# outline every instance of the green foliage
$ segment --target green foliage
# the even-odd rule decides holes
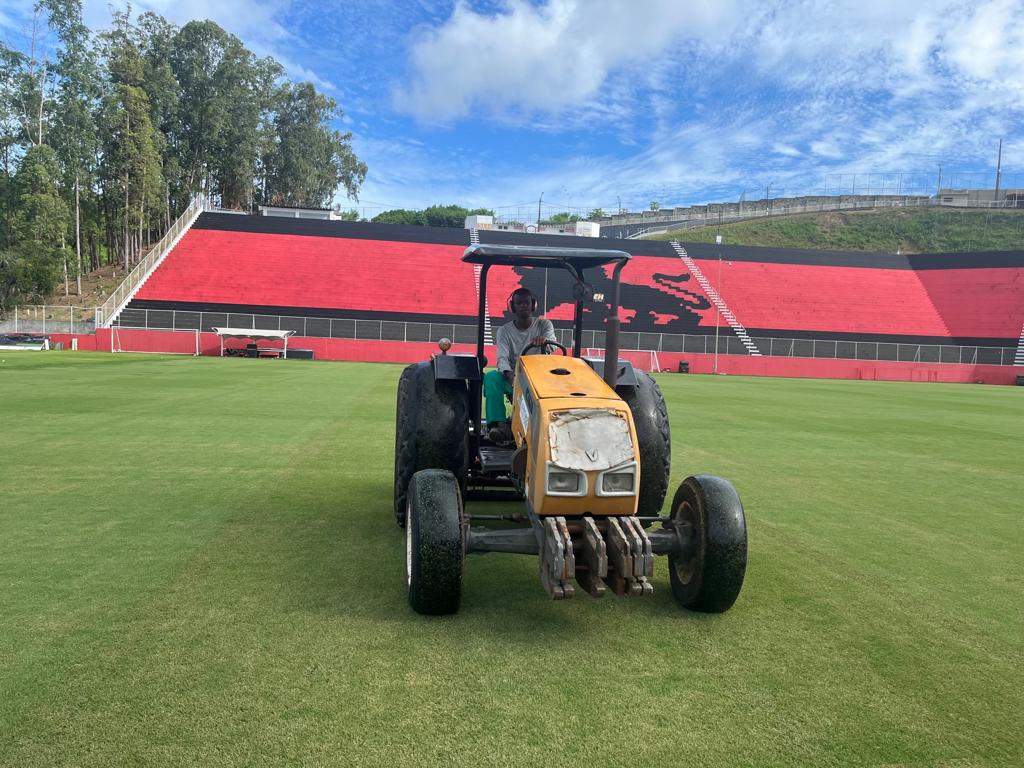
[[[414,210],[396,209],[383,212],[372,219],[375,223],[398,224],[439,227],[463,228],[467,217],[473,215],[495,215],[492,210],[483,208],[469,209],[456,205],[434,205],[422,210]]]
[[[179,28],[151,11],[134,18],[129,10],[114,10],[112,28],[94,37],[82,21],[82,0],[39,0],[34,7],[32,28],[24,52],[0,44],[0,249],[4,254],[4,284],[10,292],[47,281],[23,275],[49,275],[49,253],[22,248],[15,229],[38,217],[17,210],[28,201],[15,190],[15,179],[32,148],[44,145],[53,149],[59,166],[54,189],[72,215],[59,217],[64,242],[78,246],[94,268],[109,259],[131,265],[198,192],[210,194],[225,207],[246,210],[258,201],[326,208],[339,188],[354,200],[368,170],[351,149],[351,136],[330,127],[343,116],[336,103],[307,83],[293,85],[283,81],[283,68],[274,59],[256,57],[240,40],[210,21],[193,21]],[[14,269],[24,259],[42,261],[41,270]]]
[[[60,171],[54,150],[46,145],[37,145],[28,150],[13,181],[13,194],[15,205],[6,238],[8,245],[0,255],[0,310],[8,308],[20,298],[40,299],[52,291],[62,264],[68,253],[64,243],[69,220],[68,207],[59,195],[58,182]]]
[[[602,208],[595,208],[588,213],[586,218],[589,220],[595,220],[603,218],[607,215]]]
[[[263,164],[265,171],[263,202],[274,205],[287,205],[305,207],[328,207],[338,185],[344,187],[348,196],[354,200],[367,172],[367,166],[357,159],[351,147],[351,134],[338,132],[327,127],[328,121],[341,118],[342,114],[334,100],[318,93],[311,83],[286,84],[279,88],[275,96],[273,125],[276,141],[266,146]]]
[[[567,212],[559,212],[544,220],[542,223],[553,224],[562,224],[575,222],[581,220],[581,217],[577,214],[571,214]]]
[[[822,213],[766,218],[717,226],[675,231],[650,237],[652,239],[712,243],[719,232],[724,243],[757,246],[883,252],[922,253],[1020,249],[1024,243],[1024,210],[969,210],[929,207],[890,210]]]

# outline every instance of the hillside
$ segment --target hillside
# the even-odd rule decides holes
[[[1024,248],[1024,210],[971,210],[940,208],[832,212],[776,217],[695,229],[679,230],[652,236],[648,239],[712,243],[719,232],[726,244],[834,250],[913,253],[1012,250]]]
[[[123,282],[125,275],[124,267],[120,265],[106,265],[99,269],[82,274],[82,296],[76,295],[76,282],[72,279],[70,283],[70,295],[65,297],[63,280],[59,282],[55,291],[45,303],[48,305],[59,306],[93,307],[103,304],[114,290]]]

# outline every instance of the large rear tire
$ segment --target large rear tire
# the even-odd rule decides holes
[[[453,474],[445,470],[429,469],[414,473],[408,488],[408,518],[406,522],[406,558],[407,594],[410,605],[418,613],[430,615],[451,614],[457,612],[460,605],[464,558],[464,547],[462,533],[462,501],[459,483]]]
[[[738,597],[744,580],[747,560],[747,535],[744,511],[737,493],[731,483],[717,476],[699,475],[687,478],[679,487],[672,502],[671,514],[673,525],[686,544],[680,554],[668,556],[672,592],[678,603],[689,610],[718,614],[729,609]]]
[[[637,434],[640,452],[640,483],[637,515],[647,517],[660,516],[669,484],[671,467],[671,437],[667,409],[659,386],[650,375],[637,371],[639,384],[635,386],[623,386],[617,390],[631,410]]]
[[[414,473],[424,469],[444,469],[454,474],[460,484],[464,483],[468,466],[468,391],[464,382],[457,380],[435,380],[432,366],[428,361],[407,366],[399,379],[396,410],[395,466],[394,479],[394,508],[396,523],[403,528],[405,524],[408,485]]]

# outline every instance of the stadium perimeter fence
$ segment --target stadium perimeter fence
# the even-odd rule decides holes
[[[0,333],[20,333],[43,334],[49,333],[70,334],[92,334],[95,330],[96,308],[53,305],[16,306],[7,316],[0,317]]]
[[[125,309],[114,324],[117,328],[173,331],[212,332],[214,327],[290,330],[300,337],[374,341],[435,342],[446,336],[456,343],[476,344],[477,325],[368,319],[331,318],[150,309]],[[779,357],[983,365],[1013,365],[1016,347],[967,346],[864,341],[750,337],[763,356]],[[719,334],[679,334],[624,331],[620,333],[620,348],[628,351],[703,354],[750,355],[743,343],[724,324]],[[581,346],[588,348],[604,348],[604,331],[584,330]],[[572,329],[555,329],[560,344],[572,346]]]

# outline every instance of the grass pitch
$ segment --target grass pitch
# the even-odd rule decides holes
[[[0,370],[0,764],[7,766],[116,765],[419,765],[700,766],[781,765],[1017,766],[1024,763],[1024,524],[1024,389],[995,387],[663,375],[660,379],[673,420],[673,489],[688,473],[714,472],[734,481],[747,509],[751,554],[746,584],[734,609],[720,617],[687,614],[671,598],[664,558],[658,558],[654,599],[549,602],[540,586],[533,557],[489,555],[468,560],[462,612],[439,620],[414,615],[404,601],[404,541],[391,516],[393,413],[398,366],[50,352],[5,354]]]

